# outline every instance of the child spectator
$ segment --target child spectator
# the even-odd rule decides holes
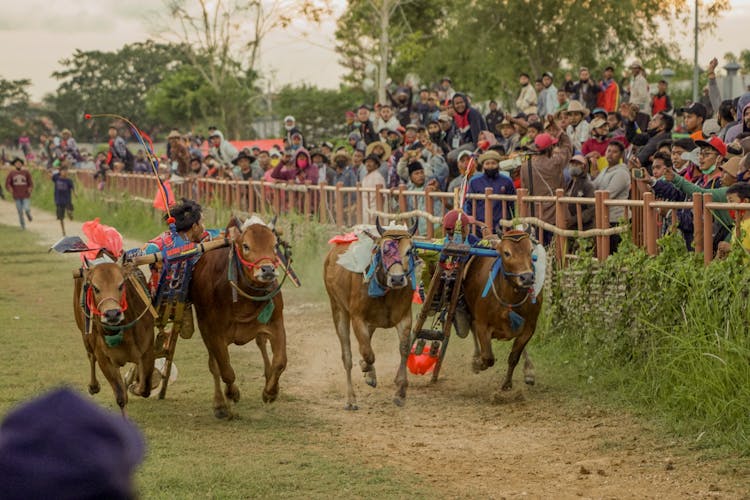
[[[15,157],[11,163],[15,170],[10,171],[6,178],[5,187],[11,193],[16,204],[21,228],[25,230],[24,212],[29,222],[33,221],[30,211],[30,198],[33,188],[33,181],[30,172],[23,168],[24,162],[20,157]]]
[[[55,185],[54,192],[54,199],[56,207],[56,214],[61,226],[63,236],[66,236],[64,222],[66,211],[70,220],[73,220],[73,211],[72,196],[74,192],[74,183],[68,176],[68,165],[62,165],[59,170],[53,174],[52,179]]]

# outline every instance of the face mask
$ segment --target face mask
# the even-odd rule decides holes
[[[275,167],[279,164],[280,160],[279,158],[271,158],[270,162],[271,166]]]
[[[436,132],[434,133],[430,133],[429,137],[430,137],[431,142],[439,142],[440,140],[440,132]]]
[[[291,149],[294,151],[298,150],[301,146],[299,145],[293,145],[295,144],[291,145]]]
[[[388,143],[392,150],[394,150],[398,148],[399,146],[399,140],[397,139],[391,139],[393,140],[389,140]]]
[[[301,157],[297,159],[297,166],[300,168],[305,168],[308,166],[308,162],[306,158],[305,157]]]
[[[498,177],[499,175],[499,169],[495,168],[491,169],[485,169],[484,172],[487,177],[493,179]]]
[[[337,159],[336,164],[338,167],[343,169],[344,168],[348,165],[347,164],[346,160],[338,160]]]
[[[569,172],[571,176],[578,177],[582,175],[583,171],[582,167],[578,166],[570,166],[569,168]]]
[[[716,164],[715,164],[708,168],[709,169],[703,170],[701,168],[701,172],[705,175],[709,175],[711,174],[715,171],[716,167]]]
[[[288,131],[291,131],[294,127],[294,125],[285,125],[285,129]]]

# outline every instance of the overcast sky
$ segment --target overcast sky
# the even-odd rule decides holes
[[[60,67],[58,61],[71,55],[75,49],[108,51],[117,49],[125,44],[149,38],[146,20],[154,18],[153,9],[160,7],[161,2],[156,0],[0,0],[0,77],[11,79],[28,78],[32,80],[31,97],[38,99],[57,88],[57,82],[49,75]],[[338,63],[334,48],[335,16],[306,36],[300,28],[272,34],[266,38],[261,55],[261,67],[274,89],[286,83],[308,83],[324,87],[336,87],[345,70]],[[750,37],[746,35],[750,20],[750,0],[730,0],[734,8],[720,20],[717,32],[708,39],[701,41],[700,60],[704,66],[713,54],[720,58],[728,51],[739,52],[743,49],[750,49]],[[692,43],[687,39],[679,39],[685,56],[692,59]],[[344,6],[345,0],[332,0],[339,14]]]

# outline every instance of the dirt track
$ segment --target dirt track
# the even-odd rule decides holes
[[[398,359],[395,330],[375,332],[374,344],[379,385],[375,390],[366,385],[356,365],[353,372],[360,411],[344,412],[345,379],[337,340],[326,302],[302,303],[289,298],[286,309],[289,353],[288,371],[282,376],[282,399],[285,393],[301,401],[306,409],[339,429],[339,436],[352,446],[341,452],[359,456],[374,468],[389,465],[438,483],[448,497],[503,498],[750,498],[746,471],[732,472],[726,463],[701,461],[697,454],[657,436],[628,415],[618,414],[581,402],[574,395],[557,392],[544,383],[550,374],[538,366],[537,387],[525,387],[518,369],[513,391],[500,395],[497,390],[509,344],[496,344],[497,366],[477,376],[470,371],[470,341],[455,338],[451,343],[439,384],[432,386],[428,379],[411,376],[406,407],[398,408],[392,404],[393,384]],[[34,210],[34,221],[26,226],[46,244],[54,243],[61,235],[53,215]],[[18,226],[14,205],[0,200],[0,224]],[[69,234],[80,234],[80,224],[68,223]]]

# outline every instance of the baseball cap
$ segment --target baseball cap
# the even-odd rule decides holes
[[[707,111],[706,107],[702,104],[698,102],[693,102],[690,106],[681,108],[679,111],[686,114],[693,114],[700,117],[705,119],[707,116]]]
[[[725,157],[727,153],[727,148],[725,144],[719,137],[713,136],[708,141],[702,140],[695,141],[697,146],[701,148],[708,147],[713,149],[718,152],[720,156]]]
[[[543,151],[554,145],[558,143],[558,139],[553,137],[547,133],[542,133],[537,135],[534,139],[534,143],[538,151]]]

